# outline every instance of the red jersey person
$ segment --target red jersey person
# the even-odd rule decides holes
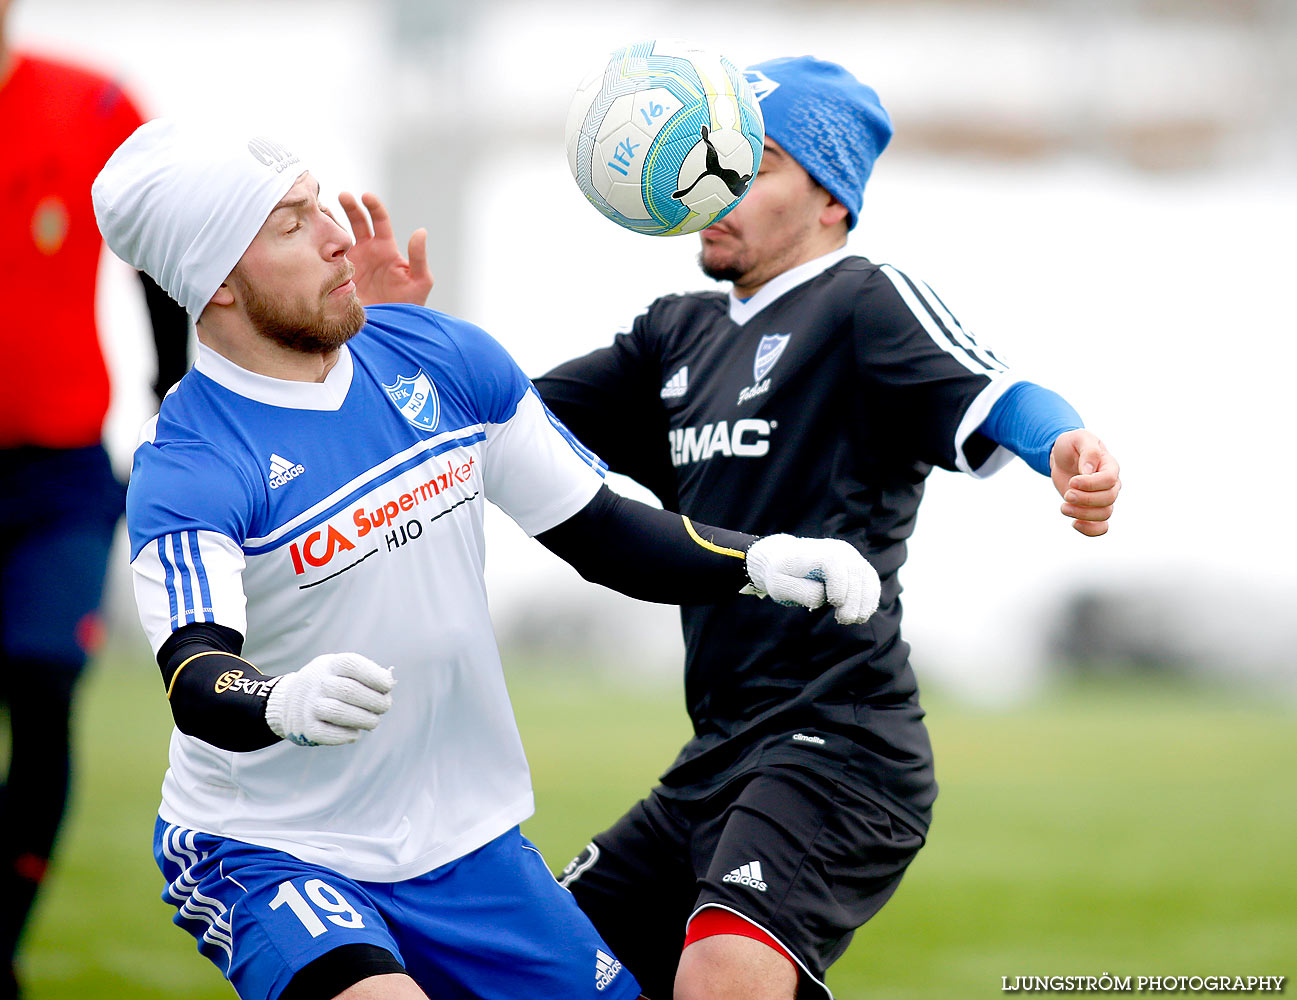
[[[0,289],[7,307],[0,330],[5,362],[0,368],[0,698],[8,704],[12,745],[9,768],[0,791],[0,998],[18,995],[12,960],[48,862],[68,797],[71,695],[100,630],[97,617],[111,540],[123,507],[124,487],[114,478],[101,438],[110,396],[109,377],[95,322],[96,281],[102,244],[91,207],[90,184],[112,152],[144,119],[116,83],[88,69],[10,48],[5,28],[11,0],[0,0],[0,131],[6,138],[0,165]],[[158,398],[185,371],[188,322],[184,311],[142,274],[158,357]]]

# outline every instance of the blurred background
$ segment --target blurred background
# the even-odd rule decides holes
[[[342,0],[15,0],[8,24],[12,45],[82,61],[116,76],[147,113],[251,121],[298,152],[330,194],[373,189],[389,202],[402,244],[416,226],[429,227],[435,306],[488,328],[531,374],[604,344],[658,294],[704,287],[693,238],[653,239],[621,231],[587,206],[566,170],[562,123],[574,86],[616,46],[643,37],[689,37],[743,64],[804,52],[840,62],[877,89],[897,129],[870,182],[852,249],[927,279],[964,323],[1020,373],[1065,395],[1122,461],[1124,489],[1109,535],[1090,541],[1070,530],[1050,484],[1018,462],[986,482],[934,472],[905,571],[906,633],[927,702],[943,791],[931,840],[895,900],[861,935],[828,981],[841,998],[944,997],[999,993],[1001,976],[1036,974],[1285,974],[1297,971],[1297,866],[1289,843],[1297,812],[1297,572],[1290,502],[1297,487],[1286,437],[1297,328],[1288,283],[1297,255],[1297,5],[1290,0],[871,0],[715,3]],[[492,510],[487,584],[538,788],[538,814],[527,829],[556,868],[649,787],[685,737],[677,613],[594,589]],[[169,722],[132,602],[124,547],[111,568],[109,644],[81,698],[82,762],[70,826],[26,956],[32,1000],[60,996],[233,996],[167,919],[147,849]],[[115,387],[107,443],[122,476],[150,404],[149,336],[141,292],[123,263],[105,255],[99,309]]]

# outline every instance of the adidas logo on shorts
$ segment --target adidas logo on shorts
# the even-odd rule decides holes
[[[728,883],[734,883],[751,887],[761,892],[765,892],[768,887],[767,882],[763,880],[761,865],[759,861],[752,861],[730,872],[723,877],[722,881]]]
[[[596,948],[596,955],[595,986],[597,991],[603,991],[615,978],[623,968],[622,963],[610,955]]]

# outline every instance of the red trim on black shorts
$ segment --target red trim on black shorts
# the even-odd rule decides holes
[[[708,937],[727,934],[743,936],[757,941],[771,948],[791,963],[800,976],[800,970],[793,956],[765,930],[749,920],[731,912],[715,907],[706,907],[697,913],[688,925],[684,947]]]

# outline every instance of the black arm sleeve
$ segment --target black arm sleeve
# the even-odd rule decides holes
[[[183,626],[171,635],[158,652],[158,659],[176,727],[182,732],[222,749],[241,752],[262,749],[280,740],[265,723],[265,703],[276,679],[267,677],[238,655],[244,639],[237,631],[216,624],[196,623]]]
[[[758,536],[688,522],[682,515],[654,508],[618,495],[605,485],[582,511],[535,538],[578,570],[582,577],[642,600],[671,604],[713,603],[734,596],[748,581],[746,573],[746,551]]]
[[[144,289],[146,304],[150,318],[158,361],[156,382],[152,385],[157,398],[160,402],[170,387],[176,383],[188,370],[188,350],[189,322],[187,312],[146,274],[142,271],[138,274]]]
[[[603,459],[613,471],[630,477],[653,492],[666,508],[678,509],[675,471],[670,462],[667,419],[659,394],[662,382],[661,363],[654,350],[649,321],[650,312],[637,318],[630,333],[618,334],[611,345],[565,363],[533,381],[545,404],[580,440]]]

